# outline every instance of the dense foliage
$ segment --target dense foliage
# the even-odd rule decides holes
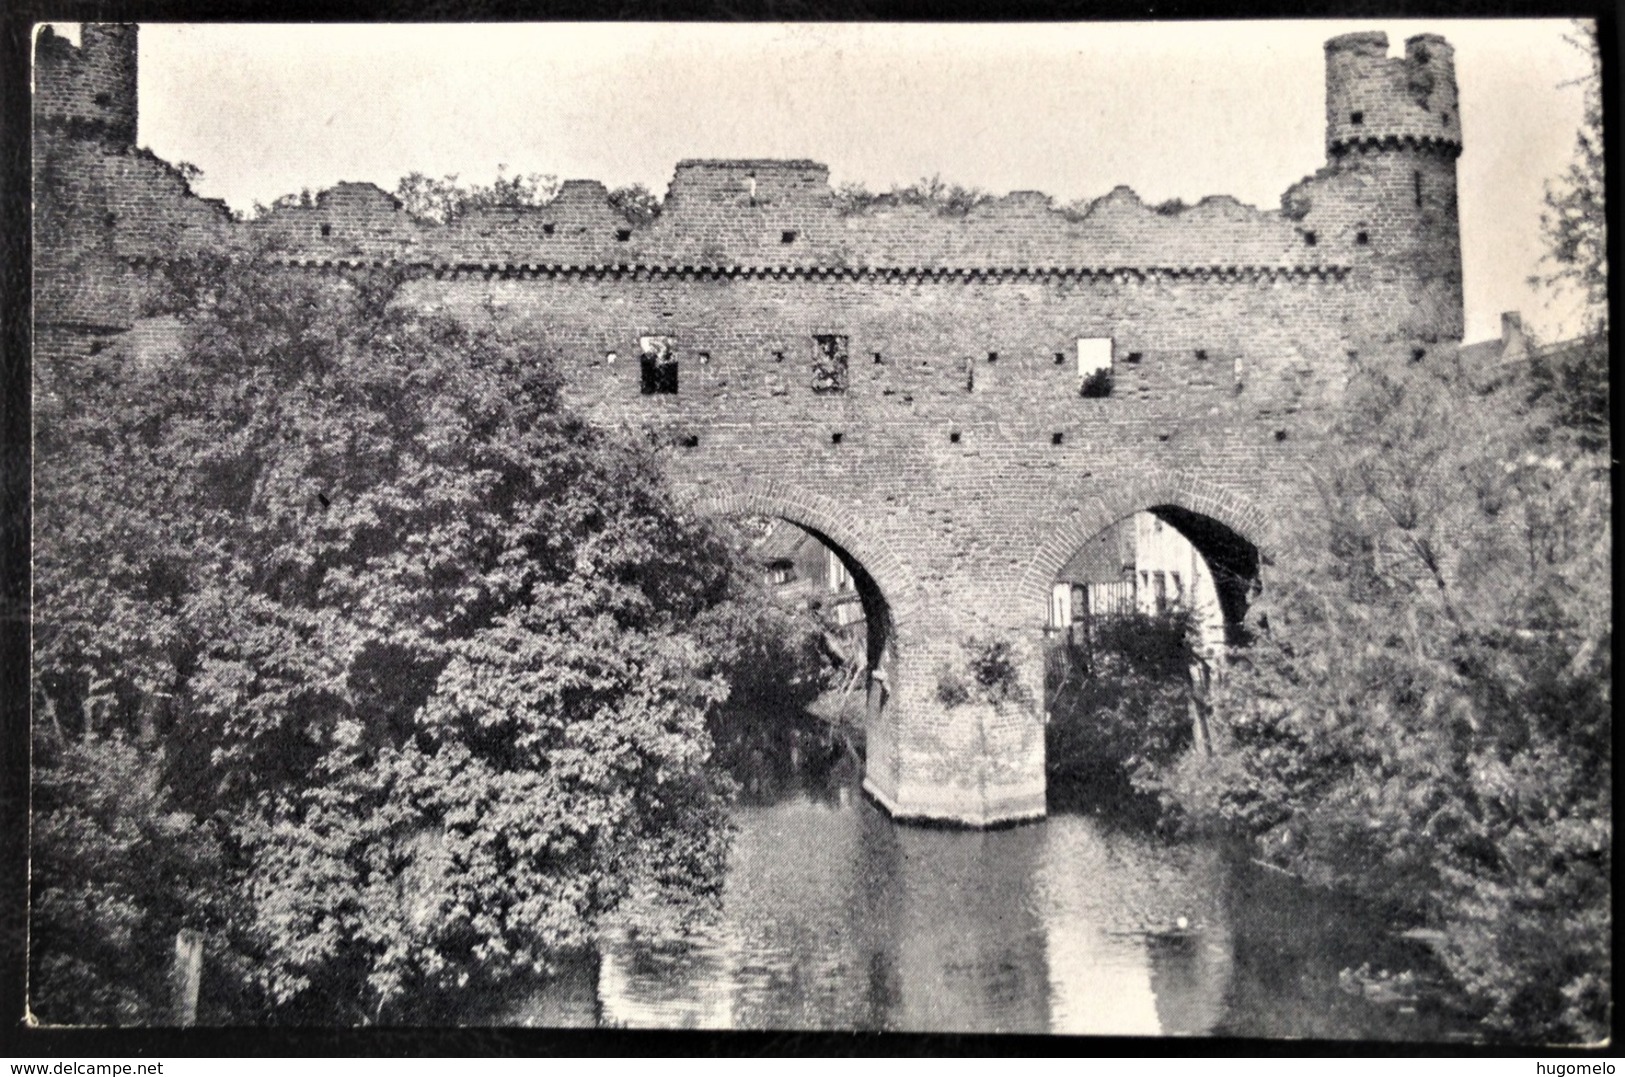
[[[1234,665],[1213,702],[1214,756],[1190,755],[1168,779],[1188,818],[1251,836],[1261,854],[1306,876],[1374,900],[1403,925],[1425,927],[1465,1006],[1502,1034],[1527,1041],[1599,1041],[1611,1029],[1612,669],[1610,430],[1600,80],[1593,69],[1573,166],[1548,187],[1546,284],[1577,291],[1588,309],[1584,337],[1484,370],[1427,368],[1359,372],[1350,386],[1343,415],[1313,464],[1319,493],[1289,525],[1298,545],[1280,552],[1255,613],[1263,632]]]
[[[405,211],[420,220],[441,224],[450,223],[476,209],[543,205],[557,195],[559,185],[555,176],[535,173],[507,175],[505,169],[499,168],[497,176],[488,184],[461,182],[456,174],[435,178],[415,171],[400,179],[393,194]]]
[[[1316,466],[1320,494],[1291,524],[1298,543],[1279,557],[1256,611],[1265,630],[1232,667],[1213,703],[1214,757],[1191,755],[1171,781],[1190,816],[1253,836],[1262,854],[1312,879],[1363,895],[1387,907],[1401,923],[1440,931],[1440,956],[1470,1004],[1494,1027],[1522,1037],[1595,1039],[1606,1031],[1610,1003],[1611,731],[1611,540],[1606,462],[1574,436],[1553,436],[1552,415],[1527,369],[1490,386],[1468,373],[1415,369],[1361,374],[1350,388],[1346,417]]]
[[[1122,802],[1133,797],[1153,798],[1159,793],[1163,773],[1192,743],[1192,674],[1198,666],[1190,613],[1177,610],[1161,614],[1139,613],[1096,619],[1087,638],[1054,647],[1045,655],[1051,718],[1047,728],[1046,761],[1049,780],[1058,796],[1070,790],[1087,792],[1094,800]]]
[[[32,992],[44,1021],[145,1020],[142,986],[109,962],[155,969],[174,924],[206,929],[215,970],[253,969],[234,996],[253,1012],[212,1012],[212,1019],[410,1020],[449,1003],[469,982],[543,970],[634,890],[704,893],[719,883],[726,782],[708,764],[707,716],[728,691],[722,664],[694,627],[729,600],[728,558],[712,532],[670,505],[648,458],[588,428],[561,403],[551,361],[539,347],[412,310],[387,274],[325,278],[218,260],[178,270],[173,298],[184,319],[173,343],[134,354],[111,349],[41,375],[37,453],[35,668],[38,756]],[[170,865],[204,864],[219,853],[210,893],[195,892]],[[104,765],[131,778],[94,796],[87,777]]]

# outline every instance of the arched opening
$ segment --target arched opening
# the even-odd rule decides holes
[[[896,626],[891,605],[875,575],[847,544],[802,514],[751,507],[711,513],[725,519],[746,571],[755,574],[758,587],[745,589],[752,599],[776,606],[773,616],[752,619],[752,630],[776,629],[794,637],[779,641],[778,657],[800,663],[793,671],[799,682],[765,707],[758,702],[728,708],[718,728],[720,751],[749,799],[770,800],[793,792],[821,799],[846,799],[857,790],[868,754],[884,748],[896,670]]]
[[[1215,676],[1220,676],[1232,650],[1246,643],[1245,615],[1259,580],[1260,553],[1256,545],[1223,520],[1165,500],[1145,506],[1098,528],[1067,555],[1051,581],[1045,636],[1046,776],[1050,809],[1085,808],[1136,817],[1153,815],[1155,776],[1187,750],[1207,750],[1206,697]]]

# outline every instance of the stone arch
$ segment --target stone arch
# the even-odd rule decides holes
[[[1040,544],[1022,574],[1017,592],[1024,622],[1030,615],[1042,625],[1054,578],[1081,545],[1111,525],[1139,510],[1171,509],[1211,519],[1247,541],[1263,560],[1280,542],[1273,520],[1251,501],[1228,487],[1184,472],[1156,469],[1143,469],[1128,477],[1091,477],[1075,499],[1063,498],[1060,504],[1073,510],[1048,527]]]
[[[689,502],[697,513],[716,516],[747,515],[771,516],[787,520],[824,540],[855,562],[874,582],[897,630],[912,624],[923,605],[920,585],[885,541],[864,529],[858,511],[817,493],[761,485],[750,485],[723,492],[703,494]]]

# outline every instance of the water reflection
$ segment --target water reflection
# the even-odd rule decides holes
[[[602,940],[595,976],[567,978],[495,1016],[498,1023],[680,1028],[860,1029],[1137,1035],[1231,1035],[1345,1038],[1431,1037],[1436,1026],[1338,991],[1337,970],[1371,958],[1370,938],[1328,941],[1326,926],[1353,923],[1295,893],[1238,873],[1216,849],[1117,830],[1088,814],[1058,814],[1039,824],[987,833],[897,826],[857,791],[862,767],[854,750],[823,727],[802,725],[772,734],[775,743],[735,743],[748,768],[719,921],[683,943],[657,942],[613,930]]]

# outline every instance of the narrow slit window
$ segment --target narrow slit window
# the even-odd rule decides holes
[[[678,363],[674,354],[672,338],[664,336],[640,336],[641,393],[645,395],[672,395],[678,392]]]
[[[837,393],[846,391],[848,383],[848,339],[845,335],[821,334],[814,337],[814,346],[812,381],[813,391],[820,393]]]
[[[1423,205],[1423,179],[1420,171],[1414,171],[1413,176],[1414,200],[1415,206],[1420,207]]]

